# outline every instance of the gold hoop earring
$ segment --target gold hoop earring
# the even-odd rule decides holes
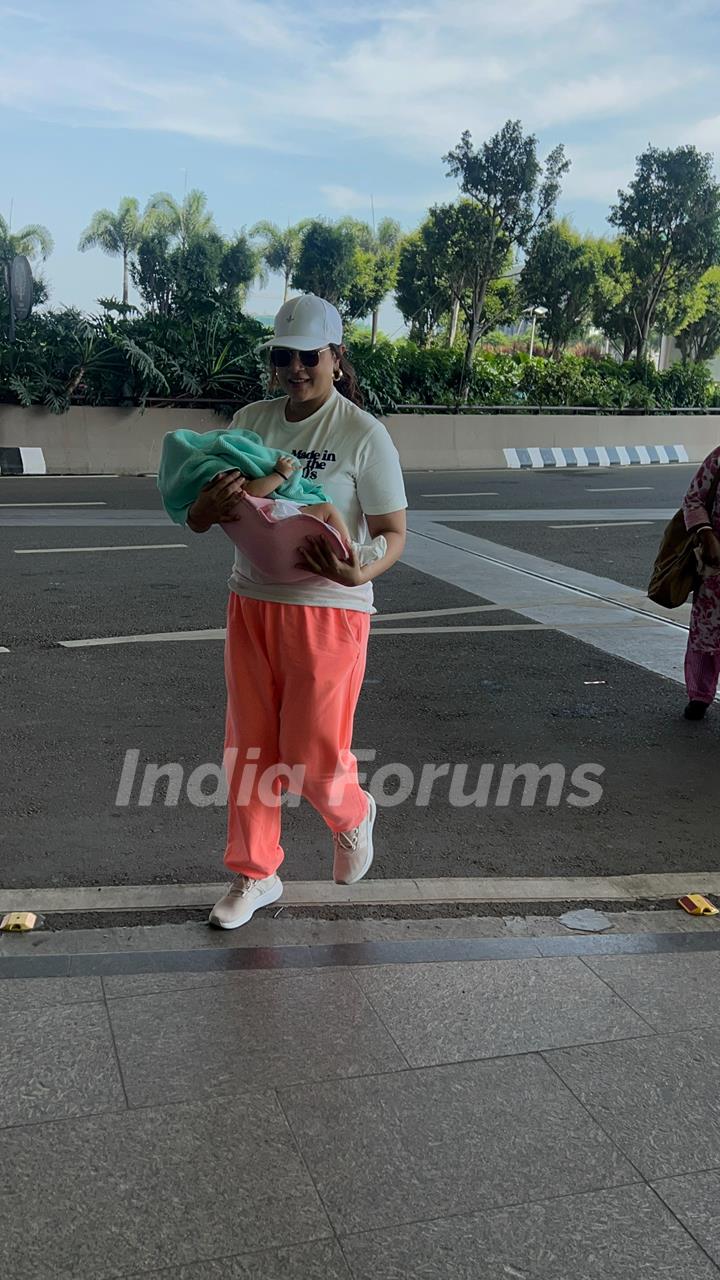
[[[337,383],[342,380],[343,376],[342,370],[339,368],[333,372],[333,381]]]

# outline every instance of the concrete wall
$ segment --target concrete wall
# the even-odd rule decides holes
[[[720,443],[720,416],[678,414],[637,416],[541,414],[468,415],[389,415],[385,420],[407,469],[494,469],[506,467],[504,448],[599,446],[606,445],[684,444],[690,460],[699,462]]]
[[[503,448],[635,444],[684,444],[691,461],[701,461],[720,441],[720,418],[713,415],[658,415],[642,416],[486,414],[468,415],[395,415],[384,418],[407,470],[434,470],[506,468]],[[136,409],[74,407],[65,415],[54,415],[39,407],[0,406],[0,446],[43,448],[49,474],[119,473],[124,475],[157,472],[163,435],[179,427],[202,431],[221,427],[224,422],[209,409],[150,409],[143,414]]]
[[[104,408],[74,406],[65,414],[55,415],[39,407],[25,408],[2,405],[0,409],[0,446],[26,446],[43,448],[48,474],[77,474],[100,473],[138,474],[157,471],[163,437],[168,431],[181,428],[202,431],[222,425],[222,421],[211,410],[183,409],[152,409],[143,414],[137,409]]]

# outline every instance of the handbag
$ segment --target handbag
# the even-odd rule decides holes
[[[695,531],[687,531],[683,511],[681,507],[666,528],[655,560],[647,594],[652,601],[666,608],[677,608],[684,604],[700,585],[703,577],[699,567],[695,544]],[[709,513],[713,513],[720,483],[720,472],[715,480],[708,496],[707,507]]]

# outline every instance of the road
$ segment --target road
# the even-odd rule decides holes
[[[687,613],[656,617],[642,595],[663,526],[678,504],[694,468],[673,465],[584,471],[417,473],[407,475],[410,535],[404,561],[378,582],[367,678],[357,715],[355,740],[376,791],[402,791],[380,810],[375,873],[377,877],[594,875],[714,869],[718,862],[714,805],[720,716],[694,726],[683,721],[682,657]],[[152,478],[0,478],[0,558],[3,586],[0,637],[0,714],[1,718],[0,883],[3,887],[194,883],[220,879],[225,815],[221,803],[192,804],[185,785],[194,770],[208,765],[205,792],[214,792],[211,770],[221,760],[223,716],[222,642],[217,637],[193,634],[223,629],[231,548],[220,529],[198,537],[167,522]],[[322,879],[330,872],[329,836],[317,815],[303,804],[284,814],[287,880]],[[143,773],[151,765],[174,764],[184,780],[178,804],[165,805],[162,784],[151,804],[138,804]],[[510,786],[508,768],[553,766],[534,797],[522,777]],[[138,758],[129,804],[116,804],[124,762]],[[157,639],[65,647],[65,642],[139,637]]]

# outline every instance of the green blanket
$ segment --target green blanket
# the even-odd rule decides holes
[[[175,523],[186,525],[188,511],[202,488],[219,474],[231,469],[238,469],[251,480],[269,475],[279,458],[285,456],[282,451],[265,446],[257,434],[248,430],[229,429],[200,433],[187,430],[177,430],[164,436],[157,483],[165,509]],[[298,470],[272,494],[306,505],[330,501],[320,486],[303,478]]]

